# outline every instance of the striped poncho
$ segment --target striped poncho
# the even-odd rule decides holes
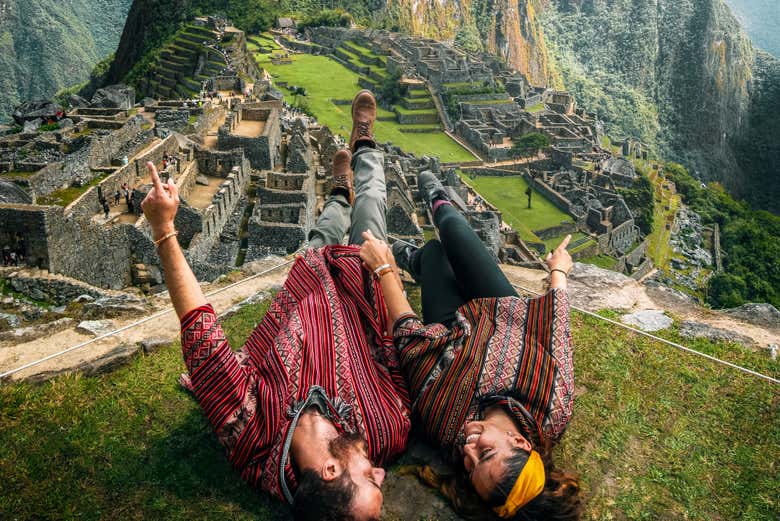
[[[573,364],[569,322],[569,304],[565,290],[555,289],[538,298],[526,299],[517,297],[483,298],[472,300],[459,308],[456,321],[450,330],[441,324],[424,325],[417,317],[402,318],[395,326],[394,336],[413,403],[413,411],[427,435],[445,448],[463,441],[463,427],[466,422],[479,418],[482,411],[489,405],[502,405],[515,419],[520,429],[536,424],[551,440],[557,440],[562,434],[571,416],[574,386]],[[526,421],[520,411],[523,407],[534,418],[533,422]]]
[[[369,457],[377,464],[386,463],[405,450],[410,424],[409,400],[392,340],[386,333],[386,310],[379,284],[362,269],[358,247],[328,246],[319,250],[309,250],[295,262],[282,289],[275,296],[267,313],[240,351],[232,352],[210,304],[197,308],[182,318],[182,348],[192,390],[228,453],[229,459],[246,481],[290,502],[296,486],[295,477],[289,458],[290,441],[299,415],[308,406],[318,406],[340,431],[357,432],[366,438]]]

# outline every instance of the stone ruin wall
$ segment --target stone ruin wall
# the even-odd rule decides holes
[[[279,108],[269,103],[267,107],[244,107],[234,111],[227,116],[225,124],[218,129],[218,149],[223,150],[230,150],[242,147],[253,169],[273,169],[279,161],[279,153],[281,142],[281,133]],[[233,133],[242,119],[265,122],[262,134],[257,137],[238,136]]]
[[[228,158],[221,176],[225,178],[218,191],[212,198],[212,203],[206,209],[199,213],[201,217],[201,230],[194,234],[186,252],[189,261],[205,261],[211,249],[219,238],[225,225],[228,221],[248,189],[251,179],[251,167],[248,160],[238,151],[233,151]],[[208,171],[204,171],[210,175],[218,175]],[[214,155],[208,152],[206,154]]]
[[[150,238],[129,224],[106,227],[93,226],[89,222],[67,218],[62,207],[27,205],[0,205],[0,240],[13,237],[17,233],[22,234],[25,240],[29,263],[34,266],[81,280],[96,286],[120,290],[131,282],[130,269],[133,259],[146,263],[158,263],[156,252]]]
[[[75,151],[69,154],[63,160],[41,164],[23,163],[0,163],[0,170],[38,171],[23,181],[32,198],[49,195],[53,192],[72,185],[74,181],[85,183],[94,178],[96,174],[92,172],[93,168],[110,166],[125,145],[133,141],[149,141],[152,137],[151,131],[143,129],[139,118],[131,118],[126,124],[106,135],[94,134],[88,137],[77,138],[70,146],[80,147]],[[86,128],[93,128],[94,121],[80,124]]]
[[[179,151],[178,141],[171,135],[139,157],[119,169],[83,194],[65,209],[66,214],[71,218],[82,219],[89,219],[101,211],[98,195],[98,186],[107,198],[117,190],[121,190],[121,186],[126,183],[133,187],[137,177],[145,176],[146,162],[151,161],[157,165],[161,165],[164,155],[176,155]]]

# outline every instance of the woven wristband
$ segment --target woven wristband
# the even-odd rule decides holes
[[[551,269],[550,272],[551,274],[556,271],[561,273],[565,275],[564,276],[568,278],[568,273],[565,271],[561,269],[555,268],[556,269]]]

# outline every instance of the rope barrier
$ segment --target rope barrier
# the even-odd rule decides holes
[[[780,380],[772,377],[715,357],[680,344],[649,333],[614,320],[599,315],[581,308],[573,306],[570,307],[578,312],[622,328],[665,344],[725,366],[765,380],[775,384],[780,384]],[[542,294],[538,292],[518,285],[512,284],[514,288],[537,296]],[[389,235],[387,236],[392,239],[414,247],[418,246],[396,237]]]
[[[586,315],[611,324],[662,343],[722,365],[765,380],[775,384],[780,384],[780,380],[693,349],[680,344],[632,327],[617,321],[606,318],[597,314],[575,306],[570,306],[576,311]],[[128,325],[104,334],[66,349],[0,374],[0,380],[23,370],[81,348],[105,338],[110,337],[164,315],[174,310],[171,307]],[[249,281],[262,276],[294,262],[295,257],[261,272],[204,295],[210,297]],[[517,289],[536,295],[541,295],[538,292],[518,285],[512,284]],[[414,247],[418,246],[392,235],[387,236],[392,239]],[[301,251],[297,250],[293,256]]]
[[[119,333],[153,320],[173,311],[173,306],[154,314],[110,332],[103,334],[91,339],[40,359],[30,362],[19,367],[0,374],[0,381],[11,375],[23,370],[40,364],[44,362],[81,348],[105,338],[113,336]],[[272,267],[259,273],[250,276],[206,294],[205,297],[211,297],[239,285],[260,277],[289,264],[295,261],[295,255],[301,251],[299,250],[293,254],[293,258]]]

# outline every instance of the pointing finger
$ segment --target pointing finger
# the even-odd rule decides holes
[[[571,239],[571,235],[567,235],[557,249],[562,251],[566,249]]]
[[[158,191],[159,195],[164,193],[164,189],[158,174],[156,167],[152,161],[148,161],[146,165],[150,173],[154,187]]]

